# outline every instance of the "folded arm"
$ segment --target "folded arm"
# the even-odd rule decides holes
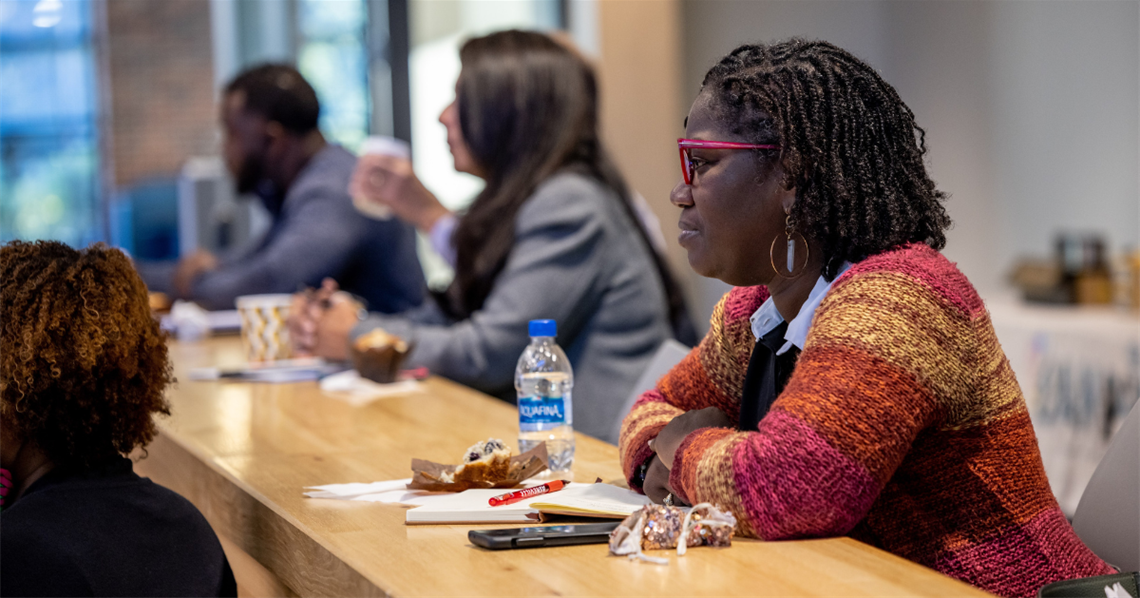
[[[739,396],[742,388],[745,369],[754,343],[747,317],[738,317],[742,313],[752,313],[767,297],[767,291],[762,287],[736,288],[724,297],[713,310],[709,331],[699,344],[658,382],[657,387],[643,394],[623,421],[619,441],[620,459],[627,478],[633,488],[641,490],[637,477],[638,467],[655,453],[647,446],[671,420],[687,412],[716,406],[735,422],[739,412]]]

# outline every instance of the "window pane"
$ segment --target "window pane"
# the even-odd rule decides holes
[[[89,48],[80,47],[61,51],[46,50],[0,53],[0,80],[21,82],[17,85],[0,85],[0,134],[7,134],[20,129],[49,127],[70,128],[87,125],[93,118],[95,92]]]
[[[366,9],[363,0],[302,0],[298,8],[299,29],[303,38],[328,38],[343,35],[360,36],[366,23]]]
[[[1,0],[0,5],[0,81],[18,83],[0,86],[0,242],[15,239],[57,239],[79,247],[102,237],[102,215],[97,177],[96,83],[91,38],[89,0]]]
[[[301,38],[298,53],[298,69],[314,87],[321,103],[320,127],[329,139],[353,149],[368,135],[370,111],[367,78],[367,57],[364,37],[367,20],[365,0],[298,0],[298,28]]]
[[[9,45],[39,43],[70,44],[86,43],[89,37],[90,21],[90,8],[88,0],[1,0],[0,5],[0,42]]]
[[[369,120],[365,59],[362,45],[357,41],[313,41],[303,44],[299,52],[298,68],[316,90],[321,104],[320,126],[325,135],[338,143],[354,148],[367,136]]]
[[[6,137],[0,140],[0,199],[0,241],[5,242],[14,239],[56,239],[75,246],[82,246],[100,238],[101,215],[96,201],[97,191],[94,185],[96,166],[96,150],[92,136],[64,137]]]

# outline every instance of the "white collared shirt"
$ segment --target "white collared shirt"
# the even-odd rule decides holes
[[[784,337],[786,341],[776,354],[781,355],[788,351],[793,345],[802,350],[816,310],[837,279],[853,265],[849,262],[844,262],[835,278],[830,283],[821,275],[798,313],[789,323]],[[757,341],[784,321],[773,300],[770,296],[750,317],[752,331]]]

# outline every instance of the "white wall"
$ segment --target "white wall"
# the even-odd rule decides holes
[[[1005,276],[1017,255],[1049,255],[1054,234],[1060,230],[1098,231],[1108,236],[1111,250],[1140,245],[1140,4],[1134,0],[982,1],[796,0],[689,0],[684,3],[685,104],[691,101],[707,68],[740,42],[776,40],[794,35],[824,39],[848,49],[880,70],[899,92],[926,130],[930,175],[951,197],[947,205],[954,222],[946,251],[986,297],[1003,293]],[[701,315],[706,316],[725,286],[703,279],[698,283]]]
[[[990,138],[999,171],[994,192],[1000,198],[1001,220],[1010,233],[999,249],[1004,252],[1049,251],[1048,240],[1041,233],[1060,228],[1105,231],[1112,248],[1140,245],[1140,190],[1138,142],[1140,123],[1140,60],[1140,4],[1134,0],[1113,2],[1044,2],[1039,5],[1000,2],[995,4],[990,37],[993,49],[991,113],[994,118]]]

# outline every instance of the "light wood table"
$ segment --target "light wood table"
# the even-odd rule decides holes
[[[509,405],[439,378],[424,382],[422,392],[381,399],[359,408],[321,394],[315,383],[269,384],[188,381],[189,367],[241,363],[240,346],[236,339],[215,339],[196,344],[171,344],[178,383],[168,392],[174,415],[160,421],[161,432],[135,470],[186,496],[203,512],[226,546],[243,595],[262,594],[320,596],[385,595],[401,596],[642,595],[666,596],[717,595],[877,595],[939,596],[986,595],[970,586],[848,538],[770,543],[738,539],[727,549],[696,548],[680,559],[671,550],[667,567],[608,555],[605,544],[493,552],[471,546],[466,536],[471,526],[404,526],[404,506],[303,498],[302,486],[408,478],[412,456],[451,463],[474,441],[491,437],[516,438],[517,414]],[[573,476],[577,480],[622,482],[616,447],[579,434]]]

